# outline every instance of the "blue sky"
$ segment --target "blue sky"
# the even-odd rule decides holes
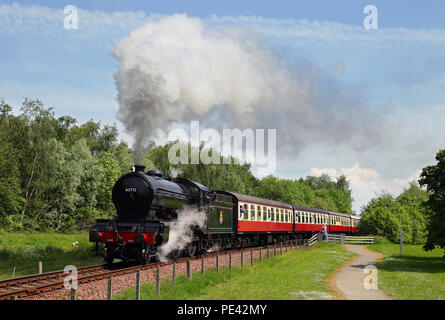
[[[257,34],[288,69],[302,76],[309,75],[315,79],[321,93],[334,104],[344,102],[344,97],[352,96],[364,109],[378,113],[382,136],[376,144],[359,150],[347,142],[336,144],[310,140],[298,153],[280,155],[276,176],[292,178],[326,172],[335,176],[343,173],[349,175],[356,200],[354,207],[357,211],[375,193],[384,189],[397,194],[425,166],[433,163],[436,150],[444,147],[445,127],[445,40],[445,1],[428,1],[428,5],[420,1],[235,1],[222,1],[70,1],[22,1],[18,3],[0,0],[0,95],[18,111],[23,97],[41,98],[46,105],[54,107],[56,115],[70,114],[82,121],[92,118],[103,123],[117,123],[123,139],[131,141],[132,137],[124,132],[123,126],[115,119],[118,106],[116,85],[113,76],[120,64],[110,53],[116,44],[132,30],[150,21],[176,13],[185,13],[189,16],[200,18],[205,25],[213,28],[232,27],[247,29]],[[70,4],[79,8],[79,29],[66,31],[63,26],[63,7]],[[378,8],[379,30],[365,30],[362,25],[364,17],[363,8],[370,3]]]

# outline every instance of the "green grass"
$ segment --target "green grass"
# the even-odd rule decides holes
[[[327,243],[320,243],[309,250],[290,251],[266,260],[264,256],[262,262],[256,261],[252,268],[249,263],[242,269],[237,266],[231,270],[227,268],[221,268],[219,274],[214,270],[207,270],[204,276],[199,272],[193,274],[193,280],[188,280],[183,274],[176,279],[175,287],[171,284],[171,280],[166,280],[161,283],[160,295],[156,297],[154,285],[148,283],[141,286],[141,299],[148,300],[160,299],[165,300],[198,300],[205,299],[214,300],[241,299],[270,300],[284,299],[288,300],[317,299],[331,299],[331,292],[326,280],[338,267],[355,254],[346,251],[339,245]],[[119,300],[135,299],[135,289],[134,287],[113,298]]]
[[[400,257],[400,248],[399,244],[394,244],[387,241],[379,241],[379,244],[371,245],[367,248],[382,253],[387,256],[376,265],[378,272],[378,286],[395,299],[405,300],[409,299],[418,300],[445,300],[445,260],[443,257],[444,251],[440,249],[436,249],[427,252],[423,250],[422,245],[404,245],[404,255]]]
[[[88,232],[65,234],[50,232],[0,232],[0,279],[10,278],[14,275],[15,277],[37,273],[37,265],[38,261],[42,261],[43,265],[43,272],[47,272],[62,269],[67,265],[83,266],[102,263],[103,259],[102,255],[97,256],[94,250],[94,245],[88,242]],[[73,248],[72,243],[78,241],[78,246]]]

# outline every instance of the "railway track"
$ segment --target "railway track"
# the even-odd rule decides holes
[[[26,276],[10,279],[0,280],[0,300],[23,298],[37,295],[51,291],[64,288],[64,280],[69,275],[62,270],[44,273]],[[144,265],[130,265],[127,263],[121,262],[110,265],[97,265],[77,268],[77,283],[78,285],[94,281],[105,279],[111,276],[117,276],[134,273],[138,270],[143,271],[161,266],[170,265],[174,263],[180,263],[189,260],[195,260],[203,258],[213,257],[217,254],[223,254],[236,253],[241,251],[241,249],[235,249],[221,252],[213,252],[191,257],[181,258],[174,260],[170,260],[166,262],[157,262]],[[252,249],[257,249],[261,247],[252,247]],[[267,246],[270,248],[274,248],[274,246]],[[300,244],[298,247],[301,248]]]

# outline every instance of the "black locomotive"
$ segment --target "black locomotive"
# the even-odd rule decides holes
[[[202,212],[204,216],[204,225],[190,227],[193,234],[191,243],[184,244],[185,250],[174,250],[171,254],[175,258],[183,254],[192,256],[199,252],[205,251],[216,244],[215,239],[221,245],[226,245],[232,233],[232,214],[233,206],[232,199],[228,196],[213,192],[197,182],[180,178],[165,180],[161,171],[157,170],[151,170],[144,172],[145,167],[141,165],[135,165],[130,173],[124,175],[116,181],[112,191],[112,200],[116,210],[116,216],[109,220],[99,219],[90,234],[90,242],[105,242],[105,262],[110,263],[116,258],[127,260],[135,259],[142,263],[147,263],[149,259],[156,256],[158,247],[167,241],[171,225],[181,219],[181,214],[187,214],[193,211]],[[226,237],[219,236],[226,233]]]

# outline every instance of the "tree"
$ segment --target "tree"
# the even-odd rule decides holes
[[[103,152],[99,158],[98,163],[98,169],[97,173],[99,174],[101,178],[98,183],[97,188],[97,209],[102,212],[105,217],[111,217],[114,213],[114,207],[112,201],[112,189],[116,181],[120,176],[121,170],[118,163],[110,152]]]
[[[409,183],[409,188],[405,189],[395,200],[400,203],[410,217],[412,224],[412,242],[418,244],[423,244],[426,242],[427,228],[426,223],[427,213],[427,209],[424,204],[428,199],[428,194],[426,190],[421,189],[415,181]]]
[[[16,227],[17,217],[24,200],[21,194],[20,178],[18,156],[18,151],[11,141],[10,132],[15,118],[10,113],[13,109],[2,100],[0,103],[0,228],[7,229]]]
[[[376,198],[370,200],[370,201],[367,205],[363,207],[361,217],[360,225],[361,233],[376,235],[380,235],[385,237],[392,241],[398,240],[399,230],[401,226],[398,216],[402,209],[400,205],[396,202],[391,194],[387,193],[383,193]]]
[[[436,245],[444,249],[445,249],[445,149],[443,149],[438,151],[435,158],[438,164],[423,168],[420,178],[419,183],[421,186],[425,186],[429,194],[429,197],[425,204],[428,209],[427,212],[428,217],[427,228],[428,230],[427,241],[424,247],[427,250],[432,250]]]

